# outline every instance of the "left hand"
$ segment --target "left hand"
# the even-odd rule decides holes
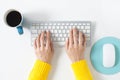
[[[37,59],[41,60],[42,61],[50,64],[54,53],[53,45],[51,39],[49,30],[48,32],[44,31],[45,32],[40,33],[40,35],[35,39],[34,44],[35,53],[37,57]]]

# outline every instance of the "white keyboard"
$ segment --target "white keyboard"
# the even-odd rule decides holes
[[[31,28],[31,40],[32,46],[35,39],[38,35],[40,33],[42,33],[40,32],[47,30],[45,31],[49,30],[51,33],[51,38],[54,44],[57,45],[62,46],[66,43],[65,42],[69,35],[69,30],[75,27],[80,31],[84,33],[86,35],[87,45],[91,44],[90,43],[91,37],[91,22],[89,21],[44,21],[46,22],[40,21],[42,22],[36,22],[32,23]]]

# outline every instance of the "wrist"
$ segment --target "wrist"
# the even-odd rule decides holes
[[[47,60],[39,59],[39,58],[37,59],[45,63],[50,64],[51,64],[51,60]]]
[[[82,57],[78,59],[73,59],[72,62],[73,63],[83,60],[84,60],[84,57]]]

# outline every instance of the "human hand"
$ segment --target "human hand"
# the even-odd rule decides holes
[[[53,45],[51,40],[50,33],[48,30],[47,32],[45,31],[41,33],[40,34],[36,39],[35,38],[34,45],[35,53],[37,57],[37,59],[41,60],[42,61],[50,64],[54,53]]]
[[[85,36],[81,31],[80,33],[77,29],[73,28],[75,29],[71,29],[69,35],[70,33],[70,35],[66,42],[66,50],[67,54],[72,62],[73,63],[84,59],[84,53],[86,46],[86,41]]]

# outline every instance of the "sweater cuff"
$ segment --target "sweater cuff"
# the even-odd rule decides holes
[[[48,74],[51,68],[50,64],[43,62],[39,60],[36,60],[36,61],[32,70],[30,74],[30,78],[29,76],[30,80],[38,80],[38,79],[42,80],[46,80],[46,79],[48,76]]]
[[[83,60],[76,62],[72,64],[71,65],[76,78],[76,80],[92,80],[92,76],[88,67],[86,60]]]

